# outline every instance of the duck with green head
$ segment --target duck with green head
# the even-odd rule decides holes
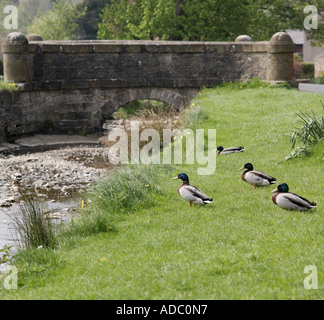
[[[190,203],[190,207],[193,205],[191,204],[204,205],[209,203],[213,203],[213,199],[208,197],[208,196],[199,189],[196,187],[189,184],[189,179],[186,173],[181,173],[176,177],[172,179],[179,179],[183,181],[179,188],[178,187],[178,192],[179,194],[182,198]]]
[[[242,152],[244,151],[244,147],[233,147],[225,148],[225,150],[223,146],[218,146],[217,149],[218,150],[217,154],[220,155],[227,155],[229,154]]]
[[[242,173],[241,177],[244,181],[250,184],[255,188],[257,187],[266,186],[277,183],[276,179],[273,177],[263,172],[253,170],[253,165],[250,163],[246,163],[243,167],[238,170],[242,170],[247,169]]]
[[[317,207],[316,203],[310,201],[294,193],[290,192],[289,193],[289,188],[287,184],[286,183],[282,183],[278,185],[278,186],[274,191],[273,189],[274,194],[272,196],[272,200],[276,205],[285,210],[294,211],[305,211]]]

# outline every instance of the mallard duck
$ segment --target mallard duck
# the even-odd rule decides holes
[[[276,179],[262,172],[253,170],[253,165],[250,163],[246,163],[243,167],[238,170],[242,170],[246,169],[242,174],[241,176],[244,181],[250,184],[256,188],[256,187],[265,186],[277,183]]]
[[[184,173],[181,173],[176,177],[172,179],[180,179],[183,181],[179,188],[178,187],[178,192],[182,198],[189,202],[191,208],[192,204],[204,205],[208,203],[213,203],[213,199],[208,197],[208,196],[199,189],[196,187],[189,184],[189,180],[188,176]]]
[[[226,155],[234,153],[242,152],[244,151],[244,147],[240,146],[241,147],[233,147],[225,148],[224,150],[223,146],[219,146],[217,147],[218,153],[216,154],[221,155]]]
[[[291,210],[300,211],[304,211],[317,207],[317,203],[311,202],[304,198],[294,193],[290,192],[289,193],[289,188],[287,184],[286,183],[282,183],[278,185],[278,186],[274,191],[273,189],[274,194],[272,196],[272,201],[281,208],[285,210],[288,210],[293,211]]]

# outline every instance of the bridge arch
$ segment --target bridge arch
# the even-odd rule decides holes
[[[180,107],[185,107],[189,105],[191,101],[198,93],[200,89],[194,88],[190,89],[186,88],[179,88],[175,89],[169,88],[161,88],[134,88],[114,90],[114,92],[111,92],[110,96],[108,100],[101,108],[100,113],[102,118],[101,123],[105,122],[108,118],[122,106],[127,104],[133,101],[142,100],[155,100],[166,103],[175,108],[176,109],[180,109]]]

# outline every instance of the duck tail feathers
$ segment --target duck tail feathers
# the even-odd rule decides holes
[[[203,201],[205,204],[209,203],[213,203],[214,202],[212,198],[208,199],[204,199]]]

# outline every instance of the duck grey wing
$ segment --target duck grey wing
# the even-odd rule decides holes
[[[284,196],[286,199],[298,206],[308,208],[313,208],[317,206],[317,204],[313,202],[311,202],[305,198],[294,193],[288,193],[287,196],[285,194]]]
[[[264,173],[264,172],[257,171],[253,170],[255,171],[250,171],[262,178],[267,180],[271,183],[275,183],[277,182],[276,178],[273,177],[269,175]]]
[[[244,147],[240,147],[242,146],[238,147],[231,147],[224,149],[227,151],[239,152],[244,150]]]
[[[189,191],[195,196],[201,198],[203,200],[213,201],[213,199],[208,197],[207,195],[198,188],[194,186],[188,185],[190,186],[185,186],[185,188]]]

